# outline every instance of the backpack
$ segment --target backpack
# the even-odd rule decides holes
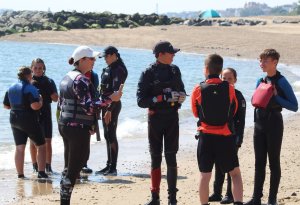
[[[231,110],[231,105],[229,93],[229,85],[227,81],[223,81],[222,83],[218,84],[212,84],[200,83],[202,99],[202,101],[200,105],[198,105],[198,111],[199,117],[201,121],[209,125],[216,126],[222,126],[227,123],[229,122]]]

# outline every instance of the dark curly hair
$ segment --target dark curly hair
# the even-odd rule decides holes
[[[27,80],[27,76],[32,74],[32,73],[31,69],[27,66],[21,66],[18,70],[17,77],[18,75],[18,79],[23,80]]]

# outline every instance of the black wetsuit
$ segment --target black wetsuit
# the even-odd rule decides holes
[[[238,151],[238,149],[242,144],[243,140],[245,123],[246,109],[246,102],[242,94],[239,90],[235,89],[235,93],[238,101],[238,109],[234,117],[233,116],[234,132],[234,136],[237,148],[236,150]],[[215,194],[219,196],[220,196],[222,192],[222,188],[224,181],[225,175],[216,163],[215,170],[214,193]],[[229,174],[227,174],[227,190],[226,195],[232,198],[233,198],[232,194],[231,185],[231,178]]]
[[[52,124],[51,105],[52,101],[51,96],[52,94],[57,93],[56,85],[55,85],[54,81],[46,76],[43,76],[39,77],[33,76],[33,80],[32,84],[36,87],[38,88],[40,94],[42,95],[43,99],[43,105],[40,111],[40,117],[39,115],[40,123],[43,132],[43,136],[46,138],[52,138]]]
[[[107,153],[107,169],[110,169],[112,171],[116,169],[118,156],[118,150],[119,150],[117,137],[116,133],[118,121],[118,117],[122,106],[121,101],[116,102],[112,102],[109,106],[102,109],[102,121],[104,132],[104,136],[106,141]],[[106,68],[104,68],[101,76],[100,93],[102,99],[106,99],[109,96],[115,91],[118,91],[121,84],[124,84],[128,75],[126,65],[118,59],[117,61],[112,63]],[[109,124],[106,124],[103,118],[106,112],[107,111],[111,111],[111,120]]]
[[[282,116],[281,112],[283,108],[294,111],[298,111],[298,105],[297,100],[291,87],[287,80],[277,71],[276,75],[271,77],[267,77],[266,81],[275,85],[278,95],[272,97],[266,109],[259,108],[255,108],[254,119],[254,140],[255,162],[255,174],[253,198],[254,202],[255,203],[259,204],[260,200],[263,195],[263,186],[265,177],[267,158],[268,156],[270,167],[270,178],[269,203],[275,203],[277,199],[277,194],[281,175],[280,158],[280,154],[283,135],[283,129],[284,129]],[[258,85],[264,79],[260,79],[257,84]]]
[[[4,99],[3,104],[11,107],[10,116],[10,122],[15,142],[16,145],[25,145],[28,137],[38,146],[42,145],[46,142],[42,134],[42,131],[38,121],[38,113],[31,109],[30,105],[35,102],[39,102],[39,97],[38,90],[32,85],[26,81],[21,81],[13,85],[9,89],[6,93]]]
[[[148,138],[150,147],[151,161],[151,179],[152,183],[151,190],[152,193],[159,193],[161,177],[161,166],[163,146],[164,144],[164,149],[167,166],[167,178],[169,197],[172,195],[176,197],[177,187],[176,189],[177,177],[177,167],[176,154],[178,150],[179,134],[179,126],[178,109],[182,106],[177,102],[169,102],[165,101],[159,102],[154,102],[153,99],[160,95],[164,95],[170,91],[183,92],[185,93],[184,85],[181,78],[181,74],[179,68],[175,65],[162,64],[157,62],[153,64],[142,73],[138,84],[137,95],[137,102],[139,107],[144,108],[148,108]]]

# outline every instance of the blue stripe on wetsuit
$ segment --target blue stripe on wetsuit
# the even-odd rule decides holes
[[[286,98],[284,98],[278,95],[274,97],[279,105],[280,104],[282,107],[295,112],[298,110],[298,104],[297,99],[295,95],[291,86],[284,76],[280,78],[277,83],[280,88],[281,88],[284,93]]]

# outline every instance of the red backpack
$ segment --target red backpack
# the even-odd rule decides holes
[[[273,92],[274,88],[272,84],[268,83],[265,82],[267,81],[262,80],[262,81],[259,85],[254,92],[253,96],[252,97],[251,102],[254,107],[261,108],[266,108],[269,102],[273,95]]]

